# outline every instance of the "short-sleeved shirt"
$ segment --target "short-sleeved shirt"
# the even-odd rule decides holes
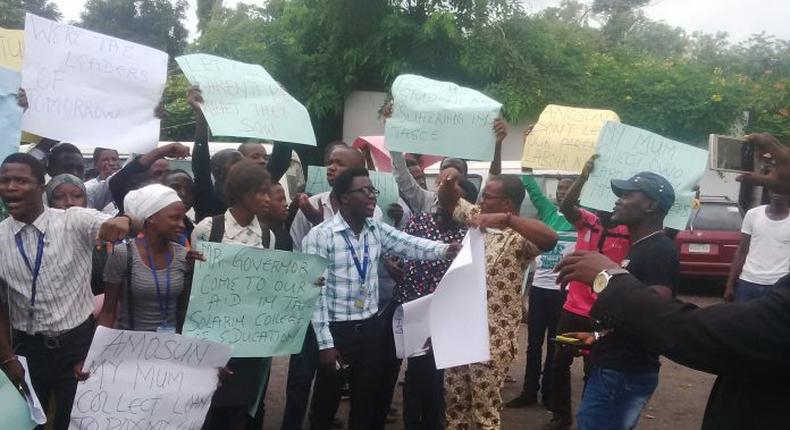
[[[671,288],[673,296],[677,294],[679,271],[679,256],[675,243],[662,231],[652,236],[646,237],[632,244],[628,255],[620,264],[644,284],[645,288],[654,285],[660,285]],[[615,330],[611,333],[601,338],[594,346],[590,358],[593,364],[600,367],[631,373],[654,372],[658,371],[660,364],[657,353],[645,349],[639,339]]]
[[[104,272],[104,282],[122,284],[119,307],[118,329],[133,329],[137,331],[155,331],[165,323],[170,327],[176,327],[177,304],[178,298],[184,290],[187,277],[186,256],[187,252],[186,248],[176,243],[171,243],[172,261],[170,265],[170,290],[168,295],[167,288],[167,268],[156,270],[158,281],[158,289],[148,262],[142,260],[136,242],[131,244],[132,255],[131,290],[128,284],[127,273],[127,250],[125,246],[117,246],[108,257]],[[134,317],[134,324],[132,325],[129,318],[129,294],[130,290]],[[165,302],[167,302],[167,316],[164,315]]]
[[[484,237],[490,343],[492,360],[496,362],[495,365],[508,365],[517,353],[518,341],[517,333],[522,317],[521,291],[527,267],[540,252],[535,244],[511,228],[507,228],[503,230],[487,229]],[[453,215],[458,222],[465,223],[474,216],[480,213],[480,207],[460,199]]]
[[[433,293],[452,262],[448,260],[412,260],[406,259],[403,265],[403,276],[401,281],[397,284],[393,293],[393,301],[402,304]],[[443,228],[436,222],[435,215],[424,211],[414,216],[405,229],[405,233],[418,237],[442,242],[447,244],[461,242],[468,231],[466,226],[458,224]]]
[[[767,206],[760,206],[747,211],[742,224],[742,233],[746,234],[751,236],[749,250],[740,277],[743,281],[764,285],[773,285],[790,271],[790,216],[782,220],[771,220],[766,213]]]
[[[615,262],[620,263],[627,254],[630,246],[630,235],[627,227],[620,225],[607,230],[602,224],[600,218],[594,213],[580,208],[580,218],[574,225],[577,231],[576,251],[596,251],[605,255]],[[596,295],[592,291],[591,287],[578,281],[571,281],[568,286],[568,294],[563,309],[580,316],[589,317],[589,312],[596,299]]]

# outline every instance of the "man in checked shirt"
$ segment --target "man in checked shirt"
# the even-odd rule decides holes
[[[311,429],[324,430],[329,428],[334,412],[326,405],[332,405],[339,394],[340,370],[348,367],[351,390],[350,430],[383,430],[386,417],[377,405],[378,395],[382,381],[383,351],[380,340],[387,328],[378,317],[378,263],[383,253],[411,259],[428,260],[453,259],[461,248],[459,243],[448,244],[411,236],[372,218],[376,205],[378,191],[373,187],[367,169],[351,167],[334,180],[333,192],[341,206],[336,214],[311,230],[304,239],[302,245],[303,252],[322,256],[329,261],[325,285],[319,297],[313,319],[313,324],[319,347],[319,367],[313,400],[315,406],[311,420]]]

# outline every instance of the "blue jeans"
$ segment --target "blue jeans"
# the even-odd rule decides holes
[[[658,384],[658,372],[644,373],[626,373],[594,366],[586,386],[577,416],[577,430],[629,430],[634,428],[638,422],[641,411],[655,390]]]
[[[735,302],[744,302],[762,297],[766,295],[772,291],[773,285],[766,285],[754,283],[740,279],[736,280],[735,293]]]

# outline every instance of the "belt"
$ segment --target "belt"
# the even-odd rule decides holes
[[[77,326],[55,335],[51,335],[40,333],[32,334],[17,330],[13,330],[13,337],[20,343],[28,343],[41,344],[47,349],[56,349],[60,348],[70,340],[75,337],[81,334],[87,329],[92,329],[95,325],[95,319],[92,314],[84,322]]]
[[[378,321],[378,316],[374,316],[363,320],[347,321],[335,321],[330,323],[330,325],[340,326],[345,327],[351,327],[354,331],[359,332],[370,327],[374,326]]]

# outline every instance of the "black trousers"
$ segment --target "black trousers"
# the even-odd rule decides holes
[[[286,387],[286,402],[281,430],[302,430],[303,423],[310,399],[310,395],[318,364],[318,349],[316,337],[311,323],[308,327],[301,352],[290,357]],[[334,416],[339,406],[339,396],[336,401],[329,406]]]
[[[568,347],[559,347],[555,352],[552,371],[553,375],[553,386],[550,405],[556,419],[572,421],[571,402],[571,374],[570,369],[573,361],[576,355],[576,350]],[[589,318],[569,312],[563,309],[561,315],[558,327],[558,332],[562,333],[573,332],[589,332],[593,331],[593,326],[592,322]],[[584,355],[584,381],[588,379],[590,372],[590,365],[588,359]]]
[[[523,388],[523,394],[530,396],[537,396],[539,390],[545,403],[550,399],[552,387],[552,368],[555,349],[555,343],[549,340],[556,336],[560,316],[566,295],[564,291],[541,288],[532,286],[529,292],[529,310],[527,323],[528,335],[525,376]],[[546,361],[542,360],[543,346],[544,342],[548,342],[546,350]]]
[[[383,414],[385,417],[389,414],[402,363],[402,359],[397,358],[395,346],[394,335],[392,327],[392,321],[395,311],[400,304],[392,301],[383,306],[380,317],[382,320],[382,379],[379,394],[379,414]]]
[[[403,388],[404,406],[403,416],[404,420],[404,429],[409,430],[441,430],[445,428],[444,417],[445,412],[444,399],[444,371],[436,369],[432,350],[427,354],[423,356],[408,358],[405,376],[405,383]]]
[[[54,418],[50,417],[48,422],[54,424],[52,428],[56,430],[68,430],[71,411],[76,392],[77,382],[74,376],[74,365],[84,360],[90,347],[95,329],[95,319],[91,316],[85,322],[73,329],[55,338],[45,338],[40,335],[29,335],[22,332],[14,332],[14,342],[17,354],[27,358],[32,385],[40,401],[44,411],[49,411],[50,396],[54,393],[56,402],[56,412]]]
[[[351,402],[348,430],[380,430],[384,428],[386,415],[382,414],[379,395],[382,385],[383,362],[382,339],[383,324],[380,318],[374,317],[366,320],[346,322],[334,322],[330,324],[330,330],[333,337],[335,347],[340,354],[344,363],[349,368],[339,371],[333,366],[318,366],[316,381],[312,401],[311,430],[329,430],[340,394],[340,390],[346,372],[351,388]]]

